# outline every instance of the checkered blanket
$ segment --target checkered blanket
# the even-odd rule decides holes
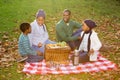
[[[98,60],[97,62],[89,62],[82,64],[76,65],[78,66],[73,66],[71,61],[68,65],[63,64],[59,66],[59,69],[58,69],[51,67],[47,66],[45,60],[41,61],[43,62],[30,63],[26,63],[24,66],[23,72],[25,73],[34,74],[75,74],[85,72],[95,72],[104,71],[108,70],[115,69],[117,68],[115,63],[114,63],[99,55]]]

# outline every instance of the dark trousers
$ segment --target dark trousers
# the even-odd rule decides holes
[[[71,48],[71,50],[74,50],[76,47],[78,49],[80,45],[80,40],[77,40],[73,41],[68,41],[67,43]],[[76,37],[80,36],[80,35],[82,31],[81,27],[80,29],[79,29],[71,35],[74,36],[78,36]]]
[[[89,59],[88,52],[83,51],[79,53],[79,63],[82,63],[89,62]]]
[[[79,63],[82,63],[89,62],[89,57],[87,52],[79,52]],[[71,59],[74,63],[74,59],[75,55],[74,54],[71,58]]]

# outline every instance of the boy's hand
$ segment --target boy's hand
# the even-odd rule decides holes
[[[89,56],[90,55],[94,54],[94,50],[92,48],[89,52]]]
[[[39,43],[38,46],[39,48],[42,47],[42,43]]]
[[[37,55],[42,56],[43,56],[43,53],[39,51],[37,51]]]

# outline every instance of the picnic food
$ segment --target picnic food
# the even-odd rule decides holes
[[[64,47],[66,46],[66,42],[62,41],[64,42],[59,42],[58,41],[57,46]]]
[[[47,46],[51,48],[62,48],[67,47],[67,43],[63,41],[64,42],[59,42],[55,44],[48,44]]]

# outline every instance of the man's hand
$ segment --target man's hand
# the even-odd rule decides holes
[[[39,43],[38,46],[39,48],[42,47],[42,43]]]

